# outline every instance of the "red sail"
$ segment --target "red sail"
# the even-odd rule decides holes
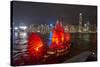
[[[55,49],[59,49],[64,48],[63,44],[64,42],[64,38],[65,40],[64,35],[64,29],[61,24],[62,23],[57,22],[56,27],[55,25],[55,29],[54,27],[52,31],[53,32],[52,41],[52,43],[50,47],[51,48]]]
[[[30,56],[36,59],[40,59],[44,54],[44,47],[43,42],[38,34],[34,33],[31,33],[31,34],[28,39],[28,51]]]

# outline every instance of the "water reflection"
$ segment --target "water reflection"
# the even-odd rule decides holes
[[[97,38],[96,40],[97,36],[96,38],[96,33],[76,33],[72,34],[72,47],[73,45],[75,49],[75,47],[79,49],[85,49],[83,50],[88,49],[96,48],[96,44]]]
[[[73,62],[71,61],[68,59],[70,59],[76,56],[80,55],[80,53],[85,53],[83,52],[87,51],[86,52],[84,55],[82,54],[82,56],[79,56],[80,58],[84,58],[82,57],[85,56],[87,56],[87,52],[89,54],[92,53],[94,54],[91,54],[89,58],[86,60],[87,59],[83,59],[87,61],[89,60],[93,61],[93,57],[95,61],[97,58],[97,33],[71,33],[71,44],[70,53],[65,56],[61,57],[58,58],[54,60],[55,59],[51,60],[55,63],[57,63],[54,61],[65,62],[67,61],[66,60],[69,60],[68,62]],[[14,57],[13,61],[16,66],[16,64],[22,65],[27,64],[31,62],[29,58],[30,58],[27,53],[26,50],[27,52],[27,44],[17,44],[19,45],[15,44],[14,45],[13,51],[14,49],[13,54],[13,59]],[[52,33],[48,34],[44,34],[46,35],[42,34],[38,34],[43,38],[44,44],[49,44],[46,46],[50,46],[51,43]],[[19,61],[20,60],[24,62],[20,62],[18,63],[16,61],[16,60],[18,60]],[[19,50],[19,47],[24,50],[26,51]],[[82,59],[77,59],[77,57],[74,61],[80,60]],[[21,57],[25,57],[25,59],[24,60],[26,61],[23,61],[23,58]],[[23,64],[19,64],[20,63],[25,63]],[[18,43],[20,42],[18,41],[17,41]],[[91,58],[92,56],[92,60]]]

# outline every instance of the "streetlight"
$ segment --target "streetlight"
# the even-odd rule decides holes
[[[26,30],[27,28],[27,26],[19,26],[20,29]]]
[[[14,27],[14,30],[18,30],[18,27]]]

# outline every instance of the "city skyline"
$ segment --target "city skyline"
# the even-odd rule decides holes
[[[23,23],[27,25],[34,24],[34,23],[37,24],[42,24],[40,23],[45,24],[55,24],[55,23],[58,18],[58,17],[62,17],[63,19],[63,24],[79,24],[79,14],[82,13],[83,15],[83,23],[86,23],[86,21],[90,21],[90,24],[97,24],[97,7],[95,6],[89,6],[89,5],[87,6],[83,5],[85,6],[79,5],[72,5],[58,4],[60,5],[56,4],[42,3],[31,2],[33,3],[29,2],[20,2],[18,1],[16,2],[17,1],[13,2],[12,11],[13,9],[13,13],[12,17],[13,15],[13,20],[14,26],[16,25],[18,26],[23,24]]]

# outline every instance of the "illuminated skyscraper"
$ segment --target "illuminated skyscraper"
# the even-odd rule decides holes
[[[87,27],[86,28],[88,33],[90,31],[89,27],[90,29],[90,23],[91,22],[87,21]]]
[[[82,32],[82,13],[80,13],[79,16],[79,32]]]

